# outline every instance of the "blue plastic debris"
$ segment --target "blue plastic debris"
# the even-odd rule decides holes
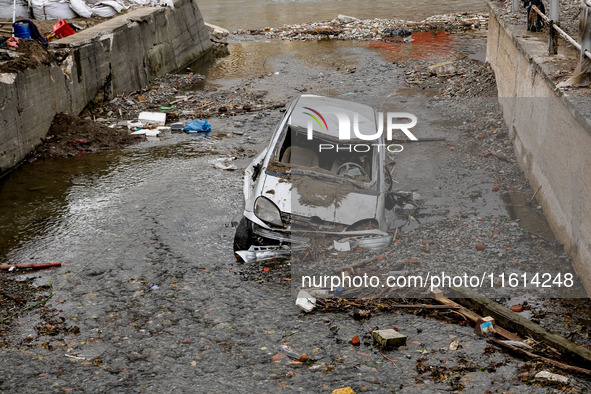
[[[185,125],[184,130],[186,132],[205,132],[207,133],[211,131],[211,126],[208,122],[208,120],[201,121],[197,120],[189,122]]]

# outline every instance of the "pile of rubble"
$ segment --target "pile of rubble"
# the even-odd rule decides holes
[[[486,29],[488,25],[488,14],[484,13],[474,14],[462,13],[458,14],[435,15],[419,22],[401,20],[397,19],[372,19],[362,20],[349,16],[339,15],[331,21],[323,22],[316,22],[294,25],[286,25],[282,27],[250,30],[237,30],[233,34],[258,35],[263,35],[267,38],[277,38],[285,40],[308,40],[327,39],[350,40],[376,40],[405,39],[407,35],[406,31],[461,30],[471,30]]]

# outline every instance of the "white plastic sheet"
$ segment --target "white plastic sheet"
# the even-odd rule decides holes
[[[0,19],[12,19],[13,13],[14,0],[0,0]],[[16,18],[28,18],[28,4],[27,0],[16,0]]]
[[[70,8],[70,3],[65,0],[30,0],[34,18],[40,20],[44,20],[46,19],[53,20],[77,18],[77,14]]]

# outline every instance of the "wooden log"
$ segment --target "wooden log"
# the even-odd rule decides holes
[[[492,316],[497,323],[524,336],[530,336],[537,340],[542,341],[556,349],[564,355],[585,366],[591,366],[591,351],[570,341],[562,336],[552,333],[540,326],[495,302],[483,296],[471,289],[455,287],[451,289],[454,295],[461,298],[453,298],[458,302],[475,310],[483,314]]]

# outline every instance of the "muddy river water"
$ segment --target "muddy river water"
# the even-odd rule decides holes
[[[283,113],[277,109],[231,117],[211,118],[212,138],[173,133],[122,150],[26,164],[0,182],[0,263],[63,262],[62,268],[29,273],[17,272],[15,278],[57,292],[43,310],[25,312],[12,319],[1,340],[0,392],[327,392],[350,385],[358,392],[397,392],[420,393],[466,389],[470,392],[544,392],[545,388],[529,385],[518,378],[523,362],[491,349],[452,313],[431,318],[418,314],[375,311],[369,320],[352,319],[350,311],[304,314],[295,306],[289,266],[279,263],[249,265],[236,262],[232,248],[233,235],[242,211],[243,169],[252,158],[237,159],[238,171],[220,171],[209,162],[242,149],[251,155],[264,148]],[[399,159],[398,188],[422,193],[425,214],[394,223],[401,230],[400,250],[392,255],[394,263],[410,258],[428,259],[429,252],[455,263],[486,264],[499,260],[513,264],[532,259],[570,264],[560,248],[552,242],[552,235],[519,227],[519,215],[544,215],[531,209],[520,213],[510,206],[517,198],[490,191],[500,177],[532,194],[514,163],[482,159],[476,138],[457,132],[455,127],[487,118],[499,129],[505,128],[494,98],[487,99],[463,119],[448,120],[446,105],[435,105],[419,133],[439,140],[409,147],[408,156]],[[230,96],[239,89],[268,92],[269,97],[287,102],[303,91],[362,102],[384,110],[426,104],[434,92],[405,83],[406,76],[426,63],[464,58],[483,60],[485,37],[480,33],[454,34],[427,33],[411,43],[294,42],[234,40],[229,56],[191,67],[207,76],[206,83],[195,88],[217,89]],[[201,8],[206,20],[227,27],[253,27],[333,17],[333,10],[360,17],[387,16],[419,19],[438,12],[482,10],[481,1],[412,2],[360,1],[250,1],[243,11],[224,14],[230,3],[242,8],[243,2],[201,1]],[[375,326],[398,329],[408,336],[407,347],[382,354],[363,335]],[[485,237],[492,247],[474,259],[476,237]],[[435,240],[435,250],[425,251],[420,246],[423,239]],[[293,358],[294,353],[309,355],[307,363]],[[350,345],[354,334],[362,338],[361,346]],[[57,333],[46,331],[57,325],[68,329]],[[583,390],[587,382],[575,381]]]

